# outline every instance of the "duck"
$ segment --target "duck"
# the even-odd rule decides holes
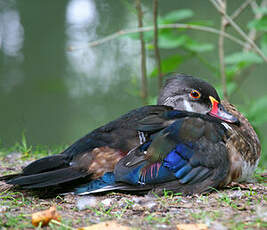
[[[24,168],[21,173],[4,176],[0,179],[8,184],[15,185],[23,189],[54,191],[55,194],[73,191],[77,194],[86,194],[113,190],[130,191],[155,192],[159,193],[166,189],[189,194],[206,192],[213,188],[223,187],[234,181],[245,181],[251,177],[260,157],[260,142],[254,130],[245,117],[228,102],[221,101],[214,87],[202,79],[187,75],[171,73],[160,92],[157,105],[150,105],[135,109],[101,127],[94,130],[77,141],[61,153],[36,160]]]
[[[227,184],[234,182],[240,183],[253,181],[253,176],[254,172],[258,165],[260,159],[261,153],[261,146],[260,141],[257,134],[252,126],[246,117],[232,104],[226,100],[220,100],[221,104],[224,109],[229,113],[235,116],[239,121],[238,126],[232,122],[224,123],[229,131],[229,137],[226,144],[229,152],[230,160],[232,165],[231,172],[228,177]],[[157,103],[160,105],[164,104],[172,107],[177,108],[183,104],[184,104],[184,110],[195,111],[195,108],[186,108],[186,103],[179,103],[175,100],[177,96],[170,93],[175,89],[173,88],[181,87],[181,82],[184,75],[180,78],[180,74],[171,73],[164,86],[160,92]],[[189,76],[190,79],[195,77]]]

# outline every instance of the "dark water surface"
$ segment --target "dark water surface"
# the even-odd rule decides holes
[[[131,8],[133,1],[105,0],[0,0],[0,134],[1,146],[11,146],[20,139],[23,131],[31,144],[38,145],[54,145],[69,144],[89,131],[115,118],[131,109],[142,105],[138,96],[139,84],[138,78],[140,74],[139,67],[139,42],[126,37],[109,42],[97,47],[91,48],[86,47],[87,42],[98,39],[121,29],[136,27],[136,16]],[[160,2],[160,15],[175,9],[184,8],[192,8],[195,12],[195,17],[199,19],[214,19],[215,26],[219,24],[218,14],[208,2],[198,1],[181,1],[168,0]],[[237,92],[233,102],[244,103],[240,98],[245,97],[256,98],[266,93],[267,85],[264,78],[266,67],[260,66],[253,74],[257,79],[257,85],[251,76],[245,82],[241,89]],[[203,77],[214,83],[219,83],[198,60],[193,60],[180,66],[177,71]],[[217,45],[217,37],[195,31],[190,33],[201,41],[210,41]],[[151,1],[145,1],[146,22],[151,21]],[[150,90],[152,95],[156,95],[156,80],[150,80]],[[215,63],[218,55],[216,50],[205,55]],[[148,58],[148,68],[151,72],[154,65],[154,59],[151,54]],[[227,50],[231,51],[239,47],[226,40]],[[179,51],[175,50],[169,51],[164,50],[161,55],[165,57]],[[75,51],[68,51],[69,46],[82,48]]]

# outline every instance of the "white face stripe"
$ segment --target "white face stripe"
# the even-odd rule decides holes
[[[220,123],[228,130],[232,130],[231,126],[224,122]]]
[[[192,107],[188,101],[184,99],[183,102],[185,110],[189,112],[193,112],[193,108]]]

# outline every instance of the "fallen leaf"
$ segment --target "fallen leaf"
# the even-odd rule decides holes
[[[176,224],[177,230],[208,230],[208,228],[206,224],[178,224],[177,226]]]
[[[57,207],[53,206],[48,209],[43,211],[37,212],[32,214],[32,223],[36,228],[41,222],[41,226],[47,226],[49,222],[53,219],[59,221],[60,221],[61,216],[59,214],[56,210],[56,208]]]
[[[104,222],[97,224],[96,224],[89,226],[76,229],[79,230],[115,230],[113,229],[120,230],[130,230],[130,228],[126,226],[121,225],[117,223],[114,221],[107,221],[109,222]]]

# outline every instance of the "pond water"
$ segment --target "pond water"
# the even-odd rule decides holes
[[[1,146],[11,146],[21,139],[22,133],[26,135],[28,141],[34,145],[53,145],[70,144],[91,130],[115,118],[131,109],[142,105],[139,95],[140,57],[139,42],[127,37],[120,38],[92,48],[87,47],[87,42],[99,39],[105,36],[122,29],[136,27],[136,18],[132,1],[120,0],[62,0],[58,1],[46,0],[1,0],[0,5],[0,134]],[[219,24],[218,14],[208,2],[204,5],[202,1],[181,1],[168,0],[160,2],[160,15],[175,9],[184,8],[193,8],[197,19],[214,19],[215,26]],[[203,77],[214,83],[219,83],[197,59],[181,65],[177,71]],[[262,95],[261,91],[266,92],[266,84],[263,77],[259,77],[258,85],[252,84],[254,78],[250,78],[244,83],[243,90],[249,89],[249,97],[256,97]],[[202,32],[192,31],[192,36],[197,36],[199,40],[217,43],[217,36],[208,36]],[[146,21],[150,21],[152,17],[152,10],[151,1],[146,0],[143,5],[146,15]],[[156,96],[156,80],[152,78],[149,82],[151,96]],[[152,54],[148,58],[148,71],[152,70],[155,62]],[[217,52],[206,53],[206,56],[215,62],[218,56]],[[175,53],[177,49],[170,51],[162,51],[162,58]],[[260,67],[254,74],[262,76],[266,69]],[[235,49],[235,45],[227,40],[228,50]],[[69,51],[70,46],[76,50]],[[234,102],[241,102],[234,98]],[[242,95],[239,91],[238,95]]]

